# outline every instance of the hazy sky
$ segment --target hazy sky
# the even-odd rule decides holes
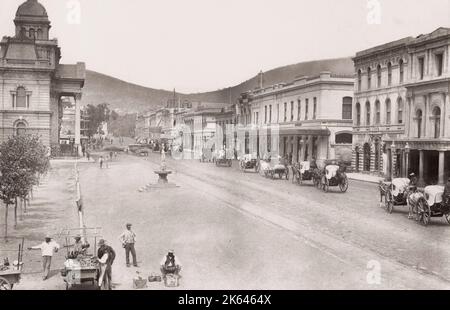
[[[235,85],[253,76],[261,70],[269,70],[278,66],[318,59],[351,56],[360,50],[408,36],[414,36],[432,31],[441,26],[450,27],[450,0],[219,0],[39,0],[46,8],[52,23],[51,37],[57,37],[62,48],[62,63],[85,62],[90,69],[145,86],[188,92],[206,91]],[[0,0],[0,35],[14,35],[13,19],[17,8],[24,0]],[[79,24],[74,4],[79,3],[81,9]],[[377,3],[380,9],[377,15]]]

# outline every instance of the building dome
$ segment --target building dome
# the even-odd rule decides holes
[[[44,6],[37,1],[39,0],[27,0],[26,2],[20,5],[16,13],[16,20],[27,20],[44,21],[48,21],[48,17],[47,12]]]

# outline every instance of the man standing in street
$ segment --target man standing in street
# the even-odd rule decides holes
[[[102,239],[98,242],[99,248],[97,252],[97,256],[101,265],[102,271],[101,269],[101,274],[98,283],[99,287],[108,290],[112,290],[112,265],[114,261],[116,256],[115,252],[111,246],[107,245],[106,240]]]
[[[28,248],[28,250],[41,250],[42,254],[43,264],[43,268],[44,274],[43,279],[44,281],[48,279],[51,266],[51,261],[54,253],[57,253],[60,247],[56,242],[52,241],[52,239],[48,234],[45,238],[45,242],[44,242],[39,245],[32,247]]]
[[[132,225],[128,223],[126,226],[126,230],[120,235],[119,240],[121,241],[122,245],[125,250],[126,259],[126,263],[127,267],[130,267],[130,264],[129,255],[131,251],[133,262],[134,267],[138,267],[137,263],[135,247],[136,238],[136,234],[130,229]]]

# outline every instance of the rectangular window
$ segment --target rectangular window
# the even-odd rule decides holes
[[[443,72],[443,54],[441,53],[436,55],[436,70],[437,76],[441,76]]]
[[[14,94],[12,94],[12,107],[15,108],[16,106],[16,95]]]
[[[290,106],[291,110],[291,120],[290,118],[291,122],[294,120],[294,103],[295,102],[291,101],[291,108]]]
[[[424,57],[420,57],[418,60],[419,79],[422,80],[423,80],[424,76]]]
[[[287,104],[285,101],[284,106],[284,122],[288,121],[287,120]]]
[[[317,99],[315,96],[313,99],[313,119],[316,119],[317,117]]]
[[[265,115],[264,122],[266,125],[267,121],[267,106],[265,106]]]
[[[352,118],[352,104],[343,104],[342,118],[345,120],[351,120]]]
[[[297,112],[297,120],[300,121],[301,117],[301,100],[299,99],[297,103],[298,107],[296,108],[298,109]]]
[[[308,115],[309,103],[309,99],[306,99],[305,104],[305,120],[308,120]]]

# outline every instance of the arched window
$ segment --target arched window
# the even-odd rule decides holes
[[[389,62],[387,66],[388,74],[388,86],[391,86],[392,82],[392,64]]]
[[[35,30],[32,28],[30,28],[29,31],[29,36],[31,39],[35,39]]]
[[[26,134],[26,127],[27,127],[25,123],[26,122],[20,121],[15,125],[15,129],[16,135],[21,136]]]
[[[435,107],[432,113],[434,121],[434,138],[439,138],[440,136],[440,126],[441,114],[441,110],[439,107]]]
[[[357,103],[356,104],[356,124],[357,126],[361,125],[361,107],[359,102]]]
[[[375,103],[375,124],[378,125],[380,124],[380,115],[381,117],[380,110],[380,102],[377,100]]]
[[[361,91],[362,78],[362,74],[361,70],[358,70],[357,77],[357,87],[358,91]]]
[[[421,138],[422,126],[422,110],[418,109],[416,113],[417,127],[417,137],[420,138]]]
[[[381,70],[381,65],[378,65],[377,68],[377,86],[378,88],[381,87],[381,79],[382,75]]]
[[[366,125],[369,126],[370,126],[371,111],[370,110],[370,102],[366,102],[365,106],[366,110]]]
[[[371,77],[372,79],[371,74],[372,74],[371,71],[370,66],[367,70],[367,76],[368,74],[367,79],[368,83],[367,88],[370,89],[371,87]]]
[[[386,100],[386,124],[391,124],[391,102],[389,98],[387,99]]]
[[[402,83],[404,82],[404,63],[402,59],[399,62],[399,82]]]
[[[345,97],[343,98],[342,111],[342,119],[347,120],[351,120],[352,118],[352,97]]]
[[[335,139],[335,143],[338,144],[352,144],[353,138],[352,140],[353,136],[351,133],[338,133],[340,134],[336,134]]]
[[[27,106],[27,96],[26,91],[24,87],[18,87],[17,90],[16,103],[16,107],[21,108],[26,108]]]
[[[402,124],[403,122],[403,103],[402,98],[399,98],[397,102],[398,122],[398,124]]]

